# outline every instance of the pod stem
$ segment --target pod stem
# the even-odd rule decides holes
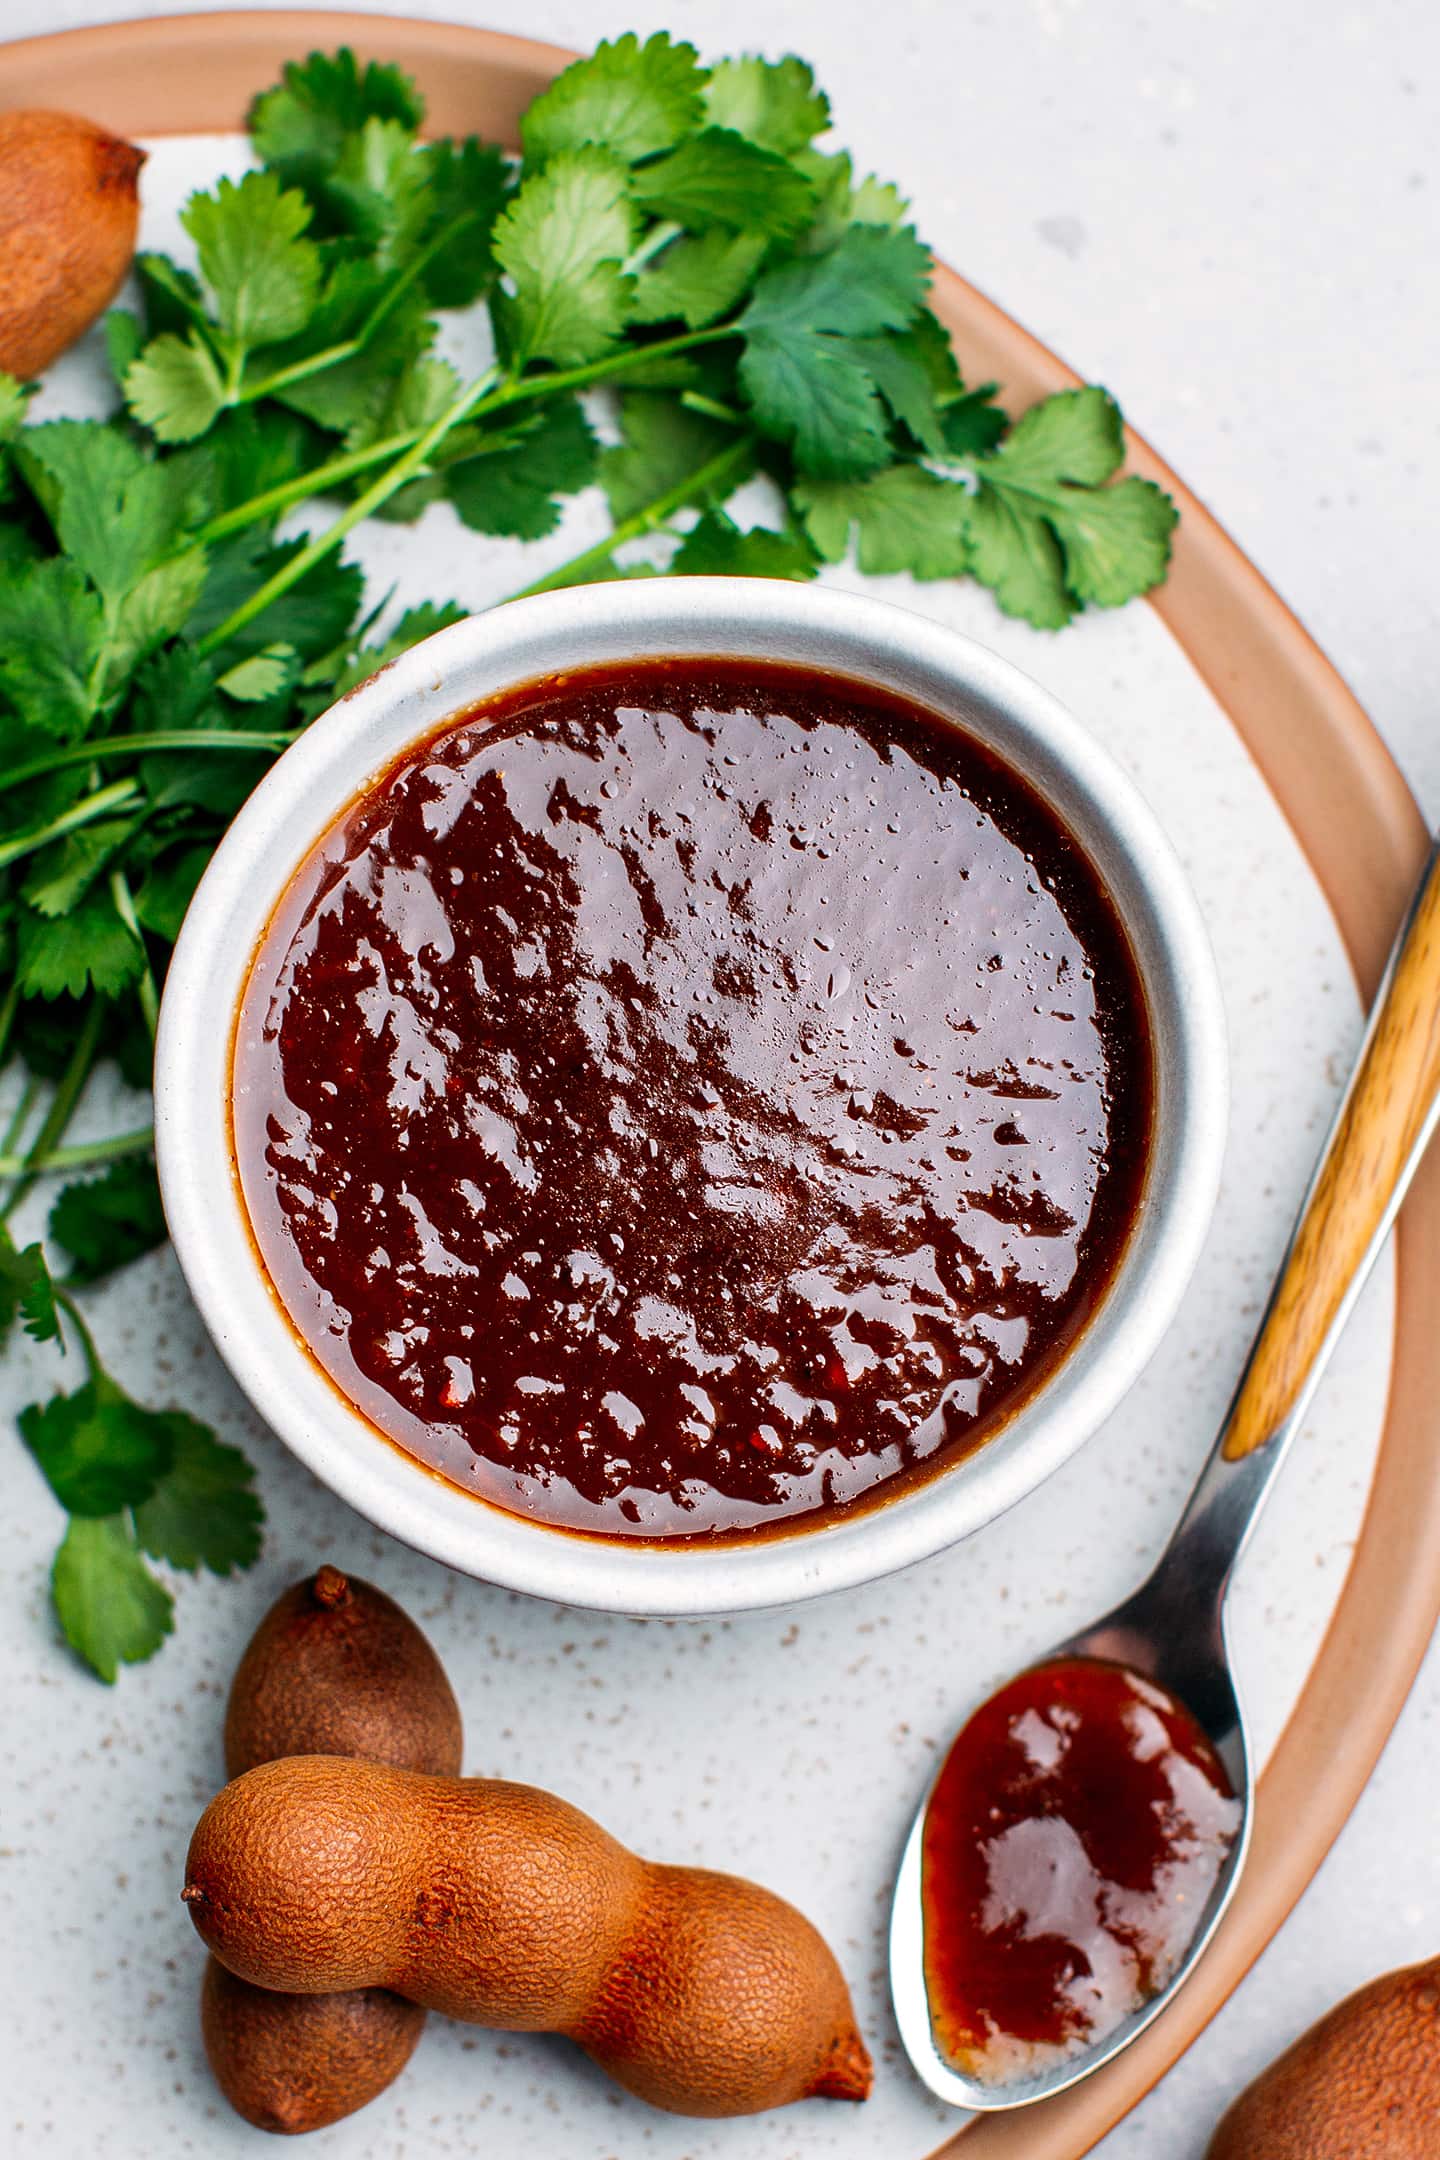
[[[352,1594],[347,1577],[341,1571],[326,1563],[318,1570],[311,1587],[311,1593],[315,1602],[326,1609],[338,1609],[349,1602]]]

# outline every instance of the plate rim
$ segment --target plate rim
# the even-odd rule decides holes
[[[1258,1786],[1251,1863],[1217,1939],[1175,2003],[1126,2053],[1083,2085],[1034,2109],[965,2126],[936,2151],[981,2160],[1079,2160],[1147,2093],[1229,1998],[1307,1887],[1355,1805],[1393,1728],[1440,1616],[1440,1480],[1432,1475],[1433,1400],[1440,1389],[1440,1339],[1426,1321],[1440,1300],[1440,1149],[1419,1174],[1397,1228],[1395,1330],[1386,1418],[1369,1497],[1346,1579],[1304,1687]],[[1164,485],[1182,508],[1170,580],[1150,602],[1222,707],[1292,829],[1333,915],[1364,997],[1369,998],[1429,841],[1423,814],[1392,755],[1332,662],[1216,519],[1144,440],[1127,429],[1129,467]],[[1,43],[0,106],[72,104],[118,132],[147,136],[239,129],[251,90],[310,43],[351,43],[363,56],[393,59],[418,76],[440,131],[467,127],[510,141],[517,111],[575,54],[556,45],[469,25],[340,10],[286,9],[171,15],[88,26]],[[994,374],[1015,402],[1076,386],[1081,378],[976,288],[940,263],[932,300],[975,378]]]

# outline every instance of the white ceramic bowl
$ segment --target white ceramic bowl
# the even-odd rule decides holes
[[[943,1549],[997,1516],[1055,1470],[1114,1409],[1154,1352],[1177,1307],[1207,1228],[1219,1175],[1227,1103],[1223,1014],[1209,943],[1178,861],[1131,783],[1049,693],[986,649],[903,609],[835,592],[770,581],[693,579],[593,586],[513,603],[440,632],[316,720],[267,775],[230,827],[195,895],[170,967],[156,1055],[157,1154],[166,1210],[182,1269],[218,1349],[257,1410],[314,1473],[376,1524],[444,1563],[499,1584],[570,1603],[630,1614],[693,1615],[784,1604],[872,1579]],[[1158,1091],[1153,1152],[1138,1221],[1106,1299],[1062,1364],[982,1450],[882,1505],[805,1530],[712,1547],[644,1546],[575,1535],[523,1519],[460,1490],[403,1453],[342,1398],[294,1334],[258,1262],[234,1169],[229,1107],[233,1019],[257,943],[280,895],[314,842],[366,783],[455,711],[559,669],[667,653],[808,663],[893,690],[961,723],[1033,782],[1086,848],[1128,930],[1151,1014]]]

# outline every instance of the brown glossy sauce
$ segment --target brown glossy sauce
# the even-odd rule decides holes
[[[1030,788],[959,730],[885,694],[811,671],[699,660],[644,662],[552,679],[459,718],[379,780],[323,838],[292,882],[257,957],[236,1028],[234,1126],[239,1173],[260,1253],[293,1324],[337,1385],[385,1434],[454,1480],[504,1507],[573,1529],[649,1539],[750,1533],[862,1502],[977,1446],[1073,1341],[1103,1292],[1134,1220],[1150,1140],[1151,1054],[1142,994],[1124,935],[1083,854]]]
[[[1006,2084],[1037,2074],[1098,2042],[1165,1986],[1187,1951],[1240,1824],[1241,1811],[1214,1750],[1190,1712],[1165,1692],[1118,1665],[1076,1659],[1053,1661],[1023,1674],[985,1703],[954,1743],[929,1804],[921,1851],[925,1965],[932,2024],[941,2051],[964,2073],[984,2083]]]

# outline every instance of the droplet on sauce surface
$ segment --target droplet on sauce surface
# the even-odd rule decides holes
[[[1094,1660],[1054,1660],[1018,1676],[983,1705],[954,1742],[930,1799],[922,1842],[921,1886],[926,1987],[937,2048],[963,2074],[984,2085],[1018,2083],[1041,2074],[1099,2043],[1166,1986],[1188,1951],[1240,1826],[1241,1809],[1215,1751],[1191,1713],[1177,1699],[1123,1667]]]

